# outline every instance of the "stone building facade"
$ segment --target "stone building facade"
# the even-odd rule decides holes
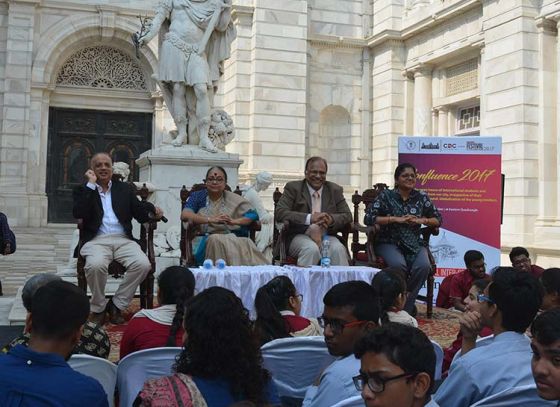
[[[238,153],[243,161],[239,178],[245,181],[263,169],[274,174],[277,187],[302,176],[305,158],[318,153],[329,160],[329,178],[343,185],[348,194],[377,182],[390,182],[397,157],[397,137],[401,135],[497,135],[503,138],[503,171],[506,177],[502,242],[505,250],[514,245],[526,245],[542,266],[552,265],[560,256],[559,112],[558,61],[560,57],[557,25],[560,20],[560,6],[553,0],[534,2],[518,0],[233,0],[233,19],[238,31],[216,100],[234,119],[237,137],[227,152]],[[52,176],[53,117],[67,109],[145,114],[149,119],[151,148],[165,140],[171,122],[152,76],[157,68],[157,40],[142,48],[137,59],[129,37],[139,26],[137,15],[150,15],[157,2],[145,0],[2,0],[0,6],[0,206],[16,226],[47,226]],[[115,135],[127,125],[114,122]],[[74,126],[84,122],[68,121],[65,125]]]

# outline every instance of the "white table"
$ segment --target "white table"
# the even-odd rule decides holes
[[[320,316],[323,310],[323,297],[332,286],[341,282],[359,280],[371,283],[372,278],[380,270],[371,267],[332,266],[328,268],[322,268],[318,266],[308,267],[264,265],[266,266],[229,266],[221,270],[216,268],[209,270],[201,268],[191,268],[196,280],[196,293],[200,292],[208,287],[219,286],[232,290],[241,300],[250,313],[251,317],[255,318],[254,307],[254,300],[257,290],[273,278],[280,275],[286,275],[292,280],[298,292],[303,295],[303,300],[301,314],[308,317],[315,317]]]

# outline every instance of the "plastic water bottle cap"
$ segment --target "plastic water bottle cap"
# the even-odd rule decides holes
[[[226,263],[224,259],[217,259],[216,262],[216,267],[219,269],[224,269],[226,267]]]
[[[203,263],[203,268],[206,269],[212,269],[214,265],[212,259],[205,259]]]

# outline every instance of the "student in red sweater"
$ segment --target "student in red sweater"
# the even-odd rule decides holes
[[[182,321],[186,301],[194,296],[195,279],[191,271],[185,267],[173,266],[164,270],[158,277],[158,302],[160,306],[154,309],[143,309],[136,313],[129,322],[124,333],[120,346],[120,359],[128,354],[140,350],[168,346],[182,346],[184,330],[182,326]]]
[[[295,286],[287,276],[277,276],[258,290],[255,299],[255,308],[257,316],[254,326],[262,347],[266,343],[275,339],[293,336],[307,336],[322,335],[322,331],[316,319],[310,319],[300,316],[301,309],[302,295],[297,293]]]

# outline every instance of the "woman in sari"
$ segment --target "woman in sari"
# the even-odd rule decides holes
[[[374,249],[377,255],[383,258],[387,266],[400,268],[407,277],[407,289],[408,295],[403,309],[410,314],[413,314],[415,300],[431,269],[427,248],[420,234],[421,227],[439,227],[441,223],[441,216],[425,192],[415,189],[417,172],[415,167],[407,162],[397,166],[394,174],[395,188],[383,190],[372,204],[367,208],[364,221],[366,225],[379,224],[381,228]]]
[[[280,405],[269,374],[262,366],[260,348],[247,312],[239,298],[231,291],[221,287],[212,287],[203,291],[187,302],[184,321],[185,334],[183,348],[174,367],[175,375],[147,380],[133,406],[170,407],[186,406],[199,407],[230,407],[235,403],[246,401],[258,406]]]
[[[261,265],[269,263],[263,254],[259,251],[254,243],[249,237],[248,225],[258,219],[258,215],[247,200],[236,194],[226,190],[227,175],[223,167],[213,166],[207,172],[205,181],[206,188],[190,194],[186,202],[181,215],[181,221],[191,221],[201,226],[206,235],[193,240],[193,250],[196,263],[200,265],[206,259],[224,259],[228,265]]]

